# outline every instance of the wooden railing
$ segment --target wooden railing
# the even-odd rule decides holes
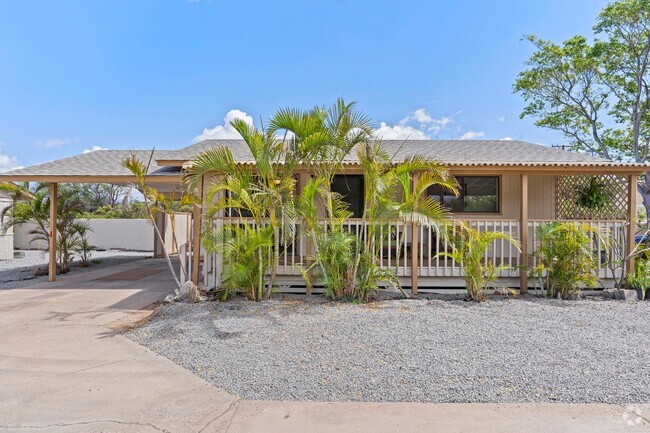
[[[598,268],[598,277],[602,279],[614,278],[611,269],[607,266],[606,247],[606,242],[610,241],[619,244],[620,251],[625,251],[625,246],[627,222],[618,220],[584,221],[575,221],[563,221],[578,224],[588,223],[596,232],[592,238],[592,250],[597,262]],[[528,222],[528,237],[529,241],[528,252],[532,255],[528,265],[537,266],[537,260],[532,254],[538,243],[536,235],[536,231],[539,226],[554,221],[552,220],[532,220]]]
[[[419,277],[428,278],[448,277],[462,278],[461,269],[455,261],[438,253],[451,251],[451,244],[432,227],[416,226],[418,243],[417,256],[412,258],[412,224],[397,220],[391,220],[377,227],[379,246],[379,262],[381,267],[390,269],[399,277],[411,276],[415,264]],[[300,269],[305,266],[315,253],[308,250],[310,242],[306,239],[304,227],[296,223],[293,236],[289,236],[286,242],[276,244],[275,249],[278,255],[276,270],[276,276],[301,276]],[[499,273],[500,277],[515,278],[519,276],[521,256],[517,248],[505,240],[497,239],[485,253],[484,260],[492,263],[495,267],[501,265],[508,267]],[[466,220],[465,222],[478,231],[496,231],[505,233],[517,240],[521,239],[519,220],[510,219],[490,220]],[[222,259],[219,254],[205,254],[203,265],[203,282],[208,287],[217,287],[222,269]],[[601,233],[612,237],[617,242],[624,242],[625,221],[590,221],[589,224]],[[594,236],[594,244],[593,251],[597,258],[600,278],[613,278],[605,263],[604,246],[601,236]],[[528,252],[530,256],[529,265],[536,265],[535,260],[532,254],[536,247],[535,229],[550,220],[528,220]],[[342,229],[365,239],[367,235],[369,222],[362,219],[348,219]],[[212,221],[212,229],[220,229],[225,224],[243,224],[256,225],[252,220],[243,218],[217,218]],[[187,253],[187,246],[182,246],[181,253]],[[324,220],[320,223],[325,226],[329,223]],[[457,231],[457,222],[451,232]]]

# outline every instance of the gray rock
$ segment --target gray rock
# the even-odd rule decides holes
[[[615,296],[617,300],[635,301],[639,301],[638,295],[636,290],[630,290],[620,289],[616,291]]]
[[[146,324],[125,335],[179,364],[215,385],[247,399],[274,400],[357,401],[387,402],[391,401],[505,403],[538,402],[589,403],[637,403],[650,401],[650,375],[644,374],[650,354],[650,334],[646,331],[650,318],[650,302],[609,302],[599,298],[571,301],[527,297],[523,299],[496,297],[482,304],[453,300],[429,300],[422,294],[419,300],[390,300],[362,305],[329,302],[320,296],[302,297],[296,296],[260,303],[238,300],[230,302],[174,303],[166,305]],[[624,330],[625,338],[614,338],[611,332],[611,326]]]

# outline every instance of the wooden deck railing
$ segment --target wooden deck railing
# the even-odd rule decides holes
[[[432,227],[416,226],[418,243],[417,257],[412,257],[412,225],[394,219],[378,227],[380,243],[379,260],[381,266],[392,270],[399,277],[411,277],[414,265],[420,278],[437,278],[441,277],[462,278],[461,269],[455,261],[437,253],[451,250],[451,244]],[[276,276],[301,276],[300,268],[306,266],[314,251],[308,251],[309,244],[302,226],[298,223],[294,228],[295,236],[288,236],[289,241],[276,244],[275,249],[279,255],[276,271]],[[509,267],[499,273],[500,277],[515,278],[519,276],[519,265],[521,258],[519,251],[507,241],[500,239],[494,242],[485,255],[484,260],[489,261],[495,266],[504,265]],[[517,240],[521,238],[519,221],[512,219],[483,219],[464,221],[479,231],[496,231],[505,233]],[[220,254],[205,254],[203,264],[203,281],[206,287],[217,287],[223,267]],[[589,221],[590,225],[605,235],[610,236],[617,242],[624,242],[626,222],[622,221]],[[593,250],[598,262],[599,278],[611,278],[612,274],[605,264],[604,247],[601,236],[594,236]],[[550,220],[529,220],[527,229],[529,242],[528,253],[531,257],[528,265],[536,265],[535,260],[532,254],[537,244],[535,229]],[[367,235],[368,221],[361,219],[350,219],[344,225],[343,229],[364,239]],[[243,218],[217,218],[212,221],[212,229],[219,229],[225,224],[255,224],[252,220]],[[180,253],[190,254],[184,245]],[[323,220],[320,224],[327,225],[327,221]]]

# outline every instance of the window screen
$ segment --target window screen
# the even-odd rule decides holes
[[[364,180],[362,175],[335,175],[331,187],[332,191],[340,194],[348,205],[348,209],[352,212],[354,218],[360,218],[363,216],[364,206]]]

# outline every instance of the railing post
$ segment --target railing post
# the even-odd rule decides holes
[[[528,280],[527,272],[528,262],[528,174],[520,174],[520,240],[521,244],[520,265],[520,269],[519,273],[520,279],[520,293],[523,294],[527,292]]]
[[[419,225],[414,222],[411,225],[411,291],[414,296],[418,293],[419,261],[418,263],[419,249]]]
[[[636,204],[637,184],[638,180],[636,175],[628,175],[628,220],[627,233],[627,244],[625,248],[626,253],[625,255],[629,257],[627,261],[626,268],[627,272],[633,272],[635,260],[631,255],[636,246],[636,242],[635,238],[636,234]]]
[[[57,183],[51,183],[50,188],[50,205],[49,238],[49,256],[48,277],[48,281],[52,282],[56,281],[57,267],[56,253],[57,247],[57,213],[58,191],[58,187]]]
[[[198,286],[199,282],[200,256],[201,247],[200,243],[202,220],[203,189],[203,176],[202,176],[197,187],[197,196],[200,201],[200,204],[195,204],[193,210],[192,233],[192,239],[191,258],[192,262],[191,273],[191,278],[193,283]]]
[[[413,221],[411,224],[411,293],[417,296],[418,290],[419,264],[418,260],[419,252],[419,224]],[[412,178],[411,185],[412,190],[414,193],[419,179],[419,174],[415,173]],[[418,201],[421,197],[417,197]]]

